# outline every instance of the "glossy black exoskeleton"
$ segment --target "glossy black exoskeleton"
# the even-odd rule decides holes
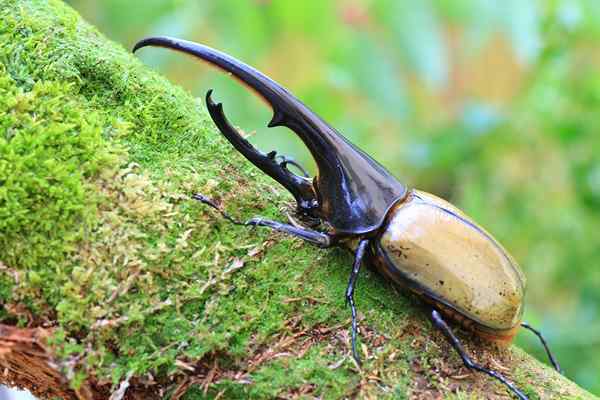
[[[258,71],[228,55],[200,44],[168,37],[152,37],[141,40],[134,47],[134,51],[147,46],[159,46],[187,53],[227,72],[254,91],[271,105],[274,113],[268,127],[284,126],[296,133],[307,147],[317,164],[318,174],[311,180],[304,171],[302,176],[289,171],[287,164],[299,165],[272,152],[265,154],[256,149],[237,132],[224,115],[222,105],[213,102],[210,90],[206,96],[206,104],[211,117],[220,131],[235,148],[257,167],[287,189],[295,197],[299,214],[321,221],[327,227],[324,232],[256,217],[243,223],[220,210],[216,204],[201,194],[195,194],[194,198],[218,210],[233,223],[250,226],[263,226],[295,236],[322,247],[343,246],[353,251],[355,258],[345,297],[352,311],[352,349],[355,360],[361,364],[356,349],[357,323],[354,288],[362,262],[369,261],[389,280],[412,291],[430,305],[432,324],[442,331],[468,368],[483,372],[499,380],[521,399],[528,398],[501,374],[472,361],[445,320],[450,318],[483,338],[500,343],[510,343],[519,327],[529,329],[541,338],[555,368],[560,370],[539,333],[521,320],[525,279],[518,265],[500,244],[487,232],[454,206],[430,194],[406,187],[378,163],[351,143],[281,86]]]

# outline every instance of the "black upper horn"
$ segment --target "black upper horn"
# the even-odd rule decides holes
[[[381,225],[389,208],[399,199],[405,196],[407,189],[382,166],[347,140],[284,88],[257,70],[226,54],[197,43],[168,37],[151,37],[142,40],[134,46],[133,51],[148,46],[157,46],[171,49],[195,56],[230,74],[252,89],[269,103],[273,110],[273,117],[268,126],[286,126],[296,133],[308,148],[316,162],[319,171],[313,183],[318,203],[317,214],[329,223],[338,234],[354,234],[372,231]]]

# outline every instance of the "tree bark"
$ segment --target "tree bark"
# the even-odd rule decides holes
[[[206,193],[235,214],[246,217],[259,213],[284,220],[291,198],[258,173],[220,138],[202,106],[186,93],[155,74],[124,49],[101,36],[68,7],[58,2],[0,0],[0,125],[5,131],[0,139],[0,215],[7,221],[1,226],[0,261],[0,383],[28,389],[41,398],[92,399],[210,397],[296,398],[304,395],[328,398],[459,398],[458,392],[480,398],[511,398],[505,388],[488,377],[466,370],[440,333],[434,331],[418,301],[367,270],[360,278],[355,294],[360,314],[361,348],[365,362],[361,370],[352,362],[349,350],[349,314],[343,296],[352,257],[340,250],[325,251],[272,232],[234,227],[189,197],[192,192]],[[482,363],[501,372],[533,398],[595,398],[516,347],[498,350],[463,333],[469,352]]]

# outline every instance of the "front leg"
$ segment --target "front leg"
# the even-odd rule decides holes
[[[298,227],[292,225],[258,217],[253,218],[245,222],[240,221],[221,209],[214,201],[201,194],[197,193],[191,197],[219,211],[223,217],[235,225],[246,226],[264,226],[277,231],[282,232],[301,239],[318,246],[324,248],[330,247],[336,244],[336,237],[327,233],[317,231],[309,229]]]

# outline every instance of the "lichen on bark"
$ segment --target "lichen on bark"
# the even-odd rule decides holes
[[[254,169],[229,147],[210,123],[203,105],[144,66],[123,47],[110,42],[60,1],[0,0],[0,304],[0,382],[29,388],[40,395],[73,398],[141,397],[152,398],[260,398],[316,396],[327,398],[429,398],[510,397],[504,388],[490,378],[466,371],[441,335],[433,330],[418,302],[368,270],[360,277],[356,294],[361,320],[361,347],[365,364],[359,371],[349,354],[349,313],[343,295],[352,257],[341,250],[321,250],[278,234],[232,226],[189,198],[196,191],[209,195],[242,219],[257,214],[280,219],[292,210],[290,197]],[[533,398],[589,398],[593,397],[518,349],[497,350],[463,335],[476,359],[505,373]]]

